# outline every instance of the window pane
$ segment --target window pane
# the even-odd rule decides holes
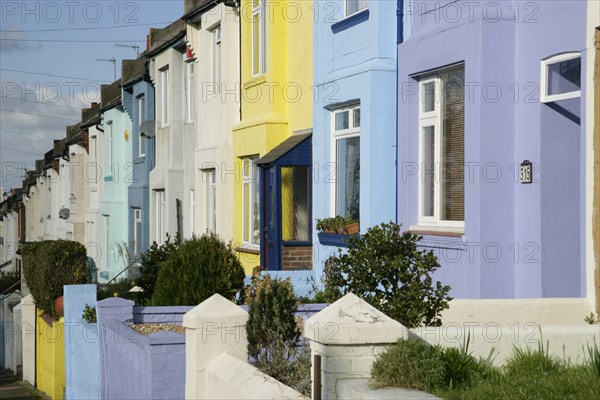
[[[344,112],[339,112],[335,114],[335,129],[336,131],[349,129],[349,111],[342,111]]]
[[[574,59],[568,60],[548,65],[547,70],[548,76],[548,80],[547,84],[548,88],[548,95],[552,95],[572,92],[575,91],[579,91],[581,87],[581,58],[576,58]]]
[[[349,216],[358,221],[359,220],[360,184],[360,137],[350,137],[352,138],[341,139],[337,140],[337,172],[336,203],[336,215]]]
[[[244,214],[243,225],[243,241],[247,242],[251,240],[248,233],[250,228],[249,229],[250,221],[250,186],[248,182],[243,185],[243,210]]]
[[[309,195],[309,171],[308,167],[281,167],[282,224],[282,240],[287,241],[309,241],[309,204],[310,200]]]
[[[430,112],[435,110],[435,82],[429,82],[423,85],[423,112]]]
[[[252,197],[253,201],[252,208],[253,206],[252,225],[252,243],[256,244],[260,244],[260,223],[259,188],[259,175],[258,167],[253,163],[252,168],[253,172],[252,193],[253,191]]]
[[[346,0],[346,15],[350,15],[354,13],[367,7],[368,1],[369,0]]]
[[[353,126],[357,128],[360,127],[360,108],[358,108],[353,110]]]
[[[443,126],[442,131],[441,170],[441,219],[448,221],[464,221],[464,69],[460,68],[447,72],[441,76],[444,87],[443,109],[442,122]]]
[[[434,217],[435,174],[435,130],[433,126],[423,127],[423,136],[422,140],[423,146],[422,181],[423,185],[422,190],[422,210],[423,216],[430,217]]]

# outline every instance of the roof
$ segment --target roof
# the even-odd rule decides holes
[[[292,150],[301,143],[312,136],[312,130],[310,130],[310,133],[296,133],[289,137],[257,161],[256,165],[263,165],[272,164]]]

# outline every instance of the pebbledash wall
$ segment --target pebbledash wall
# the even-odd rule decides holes
[[[581,87],[581,96],[572,99],[545,103],[540,101],[541,63],[546,58],[568,52],[581,52],[581,82],[591,79],[591,71],[586,71],[586,2],[561,1],[521,3],[485,2],[470,10],[462,3],[425,1],[416,3],[411,12],[413,31],[411,37],[398,46],[398,189],[397,206],[398,222],[424,236],[424,246],[435,251],[443,265],[436,277],[452,287],[451,296],[465,299],[500,298],[586,297],[586,278],[585,263],[585,212],[585,144],[586,88]],[[419,183],[421,168],[419,134],[419,80],[435,76],[440,70],[453,65],[464,65],[464,228],[449,229],[419,222]],[[533,184],[519,184],[519,166],[525,159],[533,162]]]
[[[315,77],[313,152],[313,220],[344,214],[336,206],[336,186],[345,181],[343,171],[337,166],[336,147],[335,118],[336,112],[345,108],[360,107],[360,120],[355,122],[353,132],[341,133],[340,138],[358,135],[360,184],[358,196],[359,204],[360,228],[363,233],[371,226],[394,219],[395,158],[396,42],[398,23],[396,15],[397,3],[393,1],[369,1],[365,9],[347,17],[343,1],[334,1],[335,9],[330,2],[315,2],[318,11],[314,26],[314,73]],[[324,262],[337,248],[321,245],[318,240],[317,232],[313,225],[314,249],[314,269],[316,281],[320,281]]]

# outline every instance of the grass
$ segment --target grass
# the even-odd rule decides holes
[[[586,364],[579,366],[572,365],[549,355],[548,347],[540,343],[537,349],[514,348],[513,354],[502,368],[492,366],[489,360],[476,360],[468,351],[468,338],[460,349],[441,348],[436,347],[430,352],[423,350],[429,347],[424,343],[417,342],[409,345],[404,341],[400,341],[380,356],[374,364],[372,372],[373,383],[375,387],[388,386],[413,387],[430,392],[443,399],[456,400],[477,400],[481,399],[518,400],[600,399],[600,351],[596,345],[586,348]],[[441,379],[438,371],[432,376],[416,376],[407,374],[405,367],[421,366],[421,373],[429,362],[441,364],[444,373]],[[420,356],[418,361],[412,360],[416,353]],[[415,386],[415,380],[420,384]]]

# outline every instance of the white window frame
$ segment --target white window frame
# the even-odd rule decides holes
[[[337,140],[355,137],[360,137],[360,124],[355,127],[354,120],[354,110],[360,110],[361,108],[359,103],[355,104],[332,110],[331,115],[331,146],[330,159],[334,165],[335,178],[330,180],[330,216],[332,217],[336,216],[337,202],[337,185],[339,180],[337,174],[338,174],[337,161]],[[337,115],[344,112],[349,112],[349,128],[342,130],[336,130],[335,123]]]
[[[265,0],[251,0],[252,2],[251,31],[251,40],[252,44],[251,49],[251,60],[252,76],[255,77],[262,75],[266,73],[266,37],[265,39],[266,27],[265,19],[266,9]],[[254,44],[256,41],[254,37],[255,32],[254,27],[254,20],[255,16],[258,16],[258,22],[259,26],[258,33],[259,37],[257,42],[259,47],[258,52],[258,70],[255,70],[254,56],[255,52]]]
[[[442,228],[446,231],[456,231],[458,234],[464,232],[465,221],[449,221],[440,219],[441,211],[441,202],[442,182],[440,178],[441,170],[441,145],[442,131],[441,133],[443,103],[441,95],[443,88],[441,79],[437,76],[423,79],[419,82],[419,102],[418,106],[419,124],[418,136],[419,148],[418,189],[418,227],[425,227],[429,229]],[[428,127],[434,127],[434,207],[433,216],[424,216],[423,203],[423,197],[425,179],[424,172],[424,164],[423,159],[424,155],[423,130]],[[426,112],[423,110],[424,102],[425,85],[432,82],[434,83],[435,92],[434,97],[434,110]]]
[[[219,24],[213,28],[212,33],[213,50],[212,55],[212,78],[214,87],[213,92],[215,94],[221,93],[221,56],[221,52],[224,48],[221,46],[222,36],[221,25]]]
[[[552,102],[569,99],[581,97],[581,89],[576,91],[569,92],[551,95],[547,94],[548,86],[548,67],[553,64],[574,59],[581,58],[581,52],[569,52],[550,57],[541,61],[540,90],[540,101],[544,103],[548,102]]]
[[[143,230],[142,213],[141,208],[134,208],[133,211],[134,217],[133,221],[133,225],[134,235],[133,234],[134,242],[134,255],[136,256],[141,253],[141,245],[140,241],[136,240],[139,234],[140,238]],[[138,223],[140,227],[138,231],[138,229]]]
[[[170,78],[169,67],[168,65],[160,70],[161,84],[160,82],[161,91],[160,95],[161,103],[161,126],[166,128],[169,124],[169,103],[170,97],[169,93],[170,85]]]
[[[184,62],[185,67],[186,103],[186,121],[190,123],[194,122],[195,104],[195,61],[191,59]]]
[[[196,198],[195,191],[196,190],[192,189],[189,191],[189,195],[190,219],[189,217],[190,223],[190,227],[189,225],[190,232],[190,236],[193,236],[195,234],[196,204]]]
[[[259,185],[258,181],[254,179],[255,171],[258,168],[256,164],[258,160],[258,156],[250,156],[242,159],[242,200],[241,204],[242,208],[242,239],[243,247],[258,250],[260,247],[260,233],[259,236],[259,243],[252,243],[254,222],[257,216],[255,214],[253,205],[255,201],[254,196],[255,189],[254,185]],[[249,201],[248,208],[250,215],[248,216],[249,226],[245,226],[246,221],[245,208],[246,201]],[[246,199],[244,187],[248,184],[249,199]],[[248,175],[245,174],[245,164],[248,163]],[[259,211],[260,209],[260,199],[258,199],[259,205]],[[258,228],[260,231],[260,221]]]
[[[110,269],[109,261],[110,259],[110,247],[111,249],[110,242],[110,215],[103,215],[104,223],[104,242],[105,240],[104,247],[104,260],[103,264],[107,273]]]
[[[344,0],[344,13],[345,17],[348,17],[358,13],[368,8],[368,0]],[[359,8],[361,2],[364,2],[364,6],[351,13],[349,13],[348,9],[348,5],[350,1],[354,1],[358,2]]]
[[[106,170],[107,172],[107,176],[113,176],[113,146],[114,138],[113,125],[113,121],[111,120],[106,122],[106,131],[107,139],[108,143],[106,152],[107,154],[106,158],[107,166]]]
[[[206,231],[210,233],[216,233],[216,170],[212,169],[204,171],[205,176],[206,190]]]
[[[146,103],[145,94],[140,94],[137,99],[138,105],[138,157],[145,157],[146,145],[145,138],[142,133],[139,128],[144,121],[145,110],[146,108]]]
[[[155,201],[156,227],[155,231],[156,235],[156,242],[163,245],[166,234],[165,229],[166,224],[165,217],[165,190],[155,190]]]

